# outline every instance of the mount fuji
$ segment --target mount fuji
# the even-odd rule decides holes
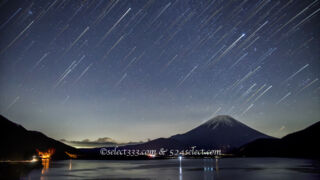
[[[216,148],[227,149],[239,147],[254,140],[262,138],[273,138],[271,137],[251,128],[229,116],[221,115],[209,120],[201,125],[183,134],[173,135],[175,136],[169,137],[175,140],[183,143],[192,145],[203,148],[210,148],[214,147]]]
[[[174,147],[179,149],[196,146],[197,149],[201,148],[206,149],[220,149],[226,152],[239,147],[260,138],[276,139],[272,137],[253,129],[229,116],[222,115],[211,119],[197,127],[185,133],[172,136],[168,138],[159,138],[142,144],[126,146],[126,148],[140,149],[145,148],[155,148],[157,149],[161,147],[166,148],[170,148],[174,143]]]

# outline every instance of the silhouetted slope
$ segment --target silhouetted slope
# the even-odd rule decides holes
[[[23,160],[32,159],[32,156],[37,154],[35,149],[39,149],[41,151],[45,151],[51,148],[55,148],[55,152],[52,158],[55,159],[63,159],[68,157],[64,152],[66,151],[74,153],[77,151],[76,149],[46,136],[46,135],[36,131],[29,131],[20,125],[14,123],[10,121],[4,117],[0,115],[0,140],[1,144],[0,153],[0,159],[5,160],[19,160],[17,159]]]
[[[272,138],[264,134],[251,128],[229,116],[218,116],[195,128],[183,134],[176,135],[171,137],[171,138],[181,142],[190,144],[198,147],[205,148],[213,148],[211,147],[227,149],[238,147],[254,140],[261,138]]]
[[[170,149],[182,149],[189,148],[193,146],[197,146],[197,149],[221,149],[225,152],[257,139],[262,138],[272,138],[245,125],[229,116],[218,116],[203,124],[185,133],[172,136],[168,138],[161,138],[150,141],[142,144],[129,146],[128,147],[132,149],[144,149],[142,148],[155,149],[165,148]]]
[[[280,139],[259,139],[245,145],[239,149],[239,155],[248,156],[271,156],[292,157],[320,157],[319,153],[320,151],[320,147],[318,142],[320,137],[320,122],[318,122],[305,129],[288,135]]]

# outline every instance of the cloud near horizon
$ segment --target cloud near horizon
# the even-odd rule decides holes
[[[68,145],[78,148],[88,148],[105,147],[120,146],[137,144],[142,143],[143,143],[143,141],[137,142],[128,142],[122,143],[124,142],[118,142],[115,140],[111,138],[107,137],[103,137],[95,140],[85,139],[84,139],[80,141],[72,141],[64,139],[60,139],[60,141]]]

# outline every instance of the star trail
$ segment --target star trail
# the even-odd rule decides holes
[[[219,114],[227,114],[265,133],[279,137],[319,120],[320,114],[320,60],[320,2],[316,0],[295,1],[265,0],[258,1],[186,0],[89,0],[56,0],[52,1],[18,0],[5,0],[0,2],[0,99],[0,113],[30,129],[40,130],[57,139],[79,140],[90,138],[109,137],[121,141],[144,141],[148,138],[165,137],[188,130],[208,119]]]

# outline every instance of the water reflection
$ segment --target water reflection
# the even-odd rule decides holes
[[[114,161],[80,160],[76,160],[54,161],[46,159],[42,161],[42,168],[30,170],[28,174],[22,175],[20,179],[49,179],[47,180],[56,179],[102,179],[106,177],[113,177],[114,180],[127,179],[169,179],[190,180],[197,179],[213,180],[220,179],[232,179],[236,178],[242,180],[257,180],[270,179],[270,173],[273,179],[294,180],[306,179],[317,180],[320,178],[320,165],[318,161],[300,159],[268,158],[250,158],[200,159],[186,159],[182,158],[181,160],[177,159],[138,161]],[[16,169],[15,167],[15,174],[17,174]]]
[[[42,167],[43,165],[41,173],[43,175],[49,171],[49,169],[50,159],[42,159]]]
[[[219,159],[218,158],[214,159],[216,160],[216,166],[215,167],[217,175],[218,177],[219,171]]]
[[[203,169],[204,173],[203,176],[204,174],[203,179],[206,180],[213,179],[214,177],[214,173],[215,169],[213,159],[204,159],[203,162]]]
[[[183,177],[182,174],[183,176],[182,171],[182,158],[180,155],[179,160],[179,180],[182,180],[183,178]]]
[[[184,164],[183,161],[182,163],[183,159],[182,157],[178,157],[179,163],[179,180],[183,180],[183,174],[187,179],[189,178],[188,176],[190,172],[195,171],[199,168],[200,171],[202,171],[203,179],[205,180],[209,180],[215,179],[218,177],[219,171],[219,159],[217,158],[211,159],[207,159],[199,160],[203,162],[198,167],[198,168],[193,165],[189,166],[191,165],[187,162],[191,161],[187,159]],[[184,166],[182,165],[185,164]],[[199,178],[198,176],[197,178]]]
[[[45,175],[47,172],[48,174],[49,169],[50,159],[41,159],[42,163],[42,168],[41,173],[40,180],[46,180],[47,179]]]
[[[73,170],[72,169],[72,159],[70,159],[69,162],[69,171]]]

